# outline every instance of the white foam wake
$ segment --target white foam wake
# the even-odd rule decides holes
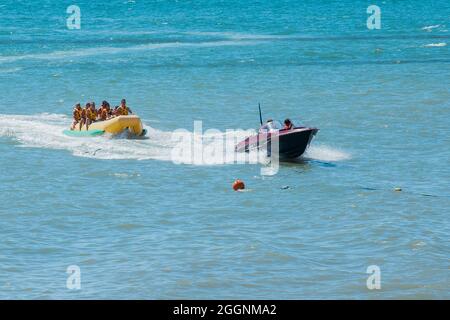
[[[180,131],[162,131],[146,125],[148,139],[124,139],[124,137],[101,136],[97,137],[70,137],[63,134],[63,130],[67,129],[70,125],[71,119],[65,115],[44,113],[37,115],[0,115],[0,136],[14,140],[24,147],[44,148],[62,150],[66,150],[75,156],[103,159],[159,160],[185,164],[202,165],[214,165],[232,163],[266,163],[267,159],[259,158],[257,152],[243,153],[237,153],[233,150],[235,144],[248,136],[249,132],[240,131],[238,135],[234,132],[222,132],[215,130],[207,130],[199,134],[185,130]],[[350,155],[342,151],[321,145],[311,145],[304,157],[324,161],[338,161],[350,159]],[[181,150],[191,150],[192,152],[177,152]]]
[[[317,145],[311,144],[307,150],[304,156],[305,158],[323,161],[334,162],[347,160],[351,159],[351,155],[344,151],[327,146],[323,145]]]
[[[104,136],[96,137],[71,137],[64,135],[63,131],[70,126],[71,119],[64,115],[56,114],[22,115],[0,115],[0,137],[5,137],[15,140],[23,147],[29,147],[67,150],[76,156],[100,159],[123,159],[146,160],[153,159],[187,164],[204,165],[234,163],[239,161],[244,162],[248,156],[247,154],[236,155],[234,151],[234,144],[230,147],[225,146],[226,133],[216,132],[207,133],[200,135],[184,130],[181,134],[177,133],[178,139],[174,139],[174,132],[157,130],[146,125],[148,139],[125,139],[121,137]],[[180,147],[186,150],[192,150],[192,153],[178,153],[173,150]],[[195,144],[200,138],[202,141],[202,145]],[[219,149],[219,152],[212,152]]]

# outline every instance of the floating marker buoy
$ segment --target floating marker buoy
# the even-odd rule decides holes
[[[238,179],[236,180],[235,180],[232,186],[235,192],[236,191],[245,189],[245,185],[244,182]]]
[[[395,187],[397,188],[394,188],[394,191],[399,192],[403,190],[399,187]]]

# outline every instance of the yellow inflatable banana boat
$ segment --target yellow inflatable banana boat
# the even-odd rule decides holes
[[[64,130],[64,134],[72,136],[95,136],[107,133],[114,135],[119,134],[127,130],[131,133],[137,136],[141,136],[145,135],[146,131],[143,127],[142,123],[139,117],[135,115],[131,115],[125,116],[120,116],[116,117],[103,121],[98,121],[91,124],[87,129],[85,124],[80,128],[78,124],[74,130]]]

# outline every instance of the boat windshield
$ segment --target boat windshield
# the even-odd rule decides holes
[[[264,124],[260,127],[259,132],[265,132],[278,131],[284,128],[280,121],[276,120],[273,121],[271,121]]]

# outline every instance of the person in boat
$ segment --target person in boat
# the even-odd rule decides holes
[[[106,119],[108,119],[112,116],[111,111],[110,105],[107,101],[106,104],[104,108],[104,112],[105,112]]]
[[[126,101],[127,100],[123,99],[121,100],[121,104],[119,108],[119,115],[127,115],[132,114],[132,112],[130,108],[126,105]]]
[[[101,121],[103,120],[102,117],[103,115],[102,114],[105,107],[105,105],[106,101],[102,101],[100,108],[97,111],[97,121]]]
[[[284,125],[283,130],[291,130],[293,129],[293,125],[292,121],[288,118],[284,120]]]
[[[111,108],[109,103],[108,103],[106,108],[107,110],[107,115],[108,119],[113,117],[112,109]]]
[[[119,106],[115,106],[113,110],[111,112],[112,116],[115,117],[120,115],[119,112]]]
[[[85,113],[86,129],[87,130],[89,129],[89,125],[90,125],[96,121],[97,117],[97,112],[95,108],[95,103],[92,102],[87,104],[85,109]]]
[[[80,124],[80,128],[81,126],[82,114],[82,110],[81,105],[82,104],[78,103],[74,106],[73,113],[73,123],[71,129],[72,130],[74,130],[77,124]]]
[[[108,119],[109,117],[109,104],[107,101],[103,101],[101,106],[97,113],[97,120],[102,121],[104,121]]]
[[[90,108],[90,103],[86,103],[85,107],[81,109],[81,118],[79,130],[81,130],[81,129],[86,123],[87,114],[86,110]]]

